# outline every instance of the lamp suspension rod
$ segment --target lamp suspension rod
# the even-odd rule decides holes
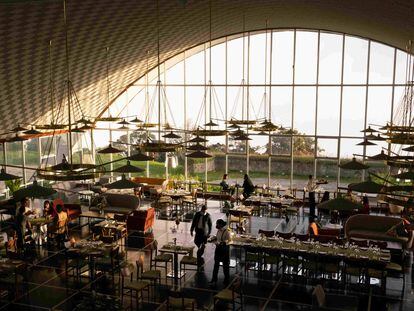
[[[68,114],[69,136],[69,154],[70,162],[71,166],[73,164],[72,149],[71,122],[71,95],[70,76],[69,55],[68,36],[67,15],[67,13],[66,0],[63,0],[64,21],[65,35],[65,47],[66,59],[67,81],[68,103]]]
[[[212,47],[211,43],[212,37],[212,0],[210,0],[209,3],[209,108],[210,120],[211,122],[212,114],[212,61],[212,52],[211,47]]]
[[[50,79],[49,83],[50,87],[51,105],[52,107],[52,124],[54,121],[54,116],[55,118],[54,111],[54,85],[53,76],[52,57],[52,40],[50,40],[49,43],[49,47],[48,51],[49,55],[49,71]]]
[[[159,0],[157,0],[156,3],[156,11],[157,31],[157,71],[158,79],[157,83],[158,87],[158,140],[161,141],[161,94],[160,65],[160,41],[159,20]]]
[[[110,89],[109,72],[109,47],[106,47],[106,73],[107,91],[107,102],[108,108],[109,110],[110,98]]]
[[[266,27],[265,34],[265,68],[264,72],[265,76],[264,81],[265,88],[264,93],[264,117],[266,120],[267,116],[267,63],[268,45],[268,21],[266,18],[266,23],[265,29]],[[270,119],[269,120],[270,122]]]
[[[244,109],[245,91],[245,13],[243,13],[243,45],[242,60],[243,64],[242,65],[242,121],[244,118]]]

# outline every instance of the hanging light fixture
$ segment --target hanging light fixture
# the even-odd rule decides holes
[[[14,180],[18,179],[22,179],[23,178],[12,174],[7,173],[4,168],[1,168],[0,177],[0,181]]]
[[[370,133],[370,134],[378,132],[377,130],[373,129],[369,126],[367,126],[369,127],[363,130],[360,131],[363,133]]]
[[[130,120],[130,123],[141,123],[144,122],[136,117],[134,119]]]
[[[206,128],[208,125],[210,127],[217,126],[219,125],[211,120],[209,122],[205,124]]]
[[[182,138],[182,137],[176,134],[171,131],[170,132],[170,133],[163,135],[164,138],[173,139],[178,139]]]
[[[19,124],[18,123],[17,127],[14,128],[10,131],[15,132],[20,132],[27,131],[28,129],[24,127]]]
[[[377,154],[373,156],[370,156],[369,159],[374,160],[383,160],[385,161],[389,159],[389,156],[383,152],[385,151],[383,150],[382,149],[381,153]]]
[[[34,126],[32,126],[30,130],[27,130],[23,132],[24,134],[29,135],[35,135],[42,134],[42,132],[41,132],[37,130],[36,130]]]
[[[188,143],[201,143],[208,142],[208,140],[197,135],[195,135],[197,136],[193,138],[189,140],[188,139]]]
[[[137,173],[144,172],[145,170],[139,167],[131,165],[130,161],[128,160],[126,165],[125,165],[113,170],[113,172],[124,173]]]
[[[140,151],[142,150],[138,150],[138,153],[130,155],[130,156],[126,158],[131,161],[150,161],[154,160],[154,158],[145,154]]]
[[[123,174],[121,178],[121,179],[107,185],[106,184],[106,188],[111,189],[133,189],[139,186],[138,185],[138,184],[126,178],[125,174]]]
[[[25,141],[28,139],[23,137],[21,136],[20,136],[16,133],[17,134],[13,137],[6,140],[6,142],[14,142]]]
[[[356,145],[365,146],[371,146],[376,145],[376,144],[369,141],[365,138],[364,138],[362,142],[361,142]]]
[[[126,120],[126,119],[121,120],[123,121],[117,122],[117,124],[124,125],[129,125],[131,124],[127,121]]]
[[[211,158],[212,156],[202,151],[198,150],[188,154],[186,154],[186,157],[191,158]]]
[[[70,130],[70,132],[75,133],[84,133],[85,131],[77,126],[76,126]]]
[[[209,148],[199,143],[194,144],[196,145],[192,145],[188,147],[187,146],[187,150],[193,150],[195,151],[200,150],[205,151],[209,149]]]
[[[403,150],[409,152],[414,152],[414,145],[412,146],[406,147],[401,150]]]
[[[351,161],[344,164],[339,165],[339,167],[343,169],[356,170],[362,170],[367,169],[370,167],[366,165],[358,161],[357,161],[355,157],[353,157]]]
[[[90,124],[86,124],[86,122],[83,126],[79,127],[79,129],[84,131],[93,129],[96,128],[92,125]]]
[[[109,146],[105,148],[98,151],[97,152],[97,153],[102,154],[108,154],[119,153],[123,152],[123,151],[119,149],[112,146],[112,144],[109,144]]]

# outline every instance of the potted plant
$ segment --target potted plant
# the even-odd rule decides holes
[[[14,196],[13,195],[16,191],[20,189],[21,183],[21,179],[16,179],[14,180],[9,180],[5,181],[5,184],[9,190],[10,194],[10,196]]]

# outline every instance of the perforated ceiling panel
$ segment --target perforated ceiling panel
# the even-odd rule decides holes
[[[149,62],[151,67],[156,64],[156,17],[155,0],[68,0],[68,18],[70,65],[70,75],[84,113],[89,116],[97,116],[106,106],[105,47],[110,46],[110,78],[112,87],[111,100],[115,98],[130,84],[145,73],[147,50],[150,58]],[[48,48],[49,39],[53,41],[52,56],[57,102],[64,100],[66,92],[65,82],[66,78],[65,47],[63,17],[63,5],[61,1],[1,1],[0,9],[0,131],[10,129],[18,123],[30,123],[50,121],[51,100],[47,98],[49,81]],[[267,18],[272,28],[308,28],[338,31],[372,38],[402,48],[414,34],[413,1],[355,1],[263,0],[213,0],[213,39],[242,31],[242,15],[246,15],[246,30],[263,29]],[[208,0],[160,0],[161,60],[166,59],[190,47],[206,41],[208,37]],[[76,108],[76,118],[80,119],[80,111]],[[66,110],[59,114],[66,120]]]

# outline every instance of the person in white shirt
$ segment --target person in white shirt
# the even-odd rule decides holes
[[[309,215],[310,217],[315,216],[315,209],[316,205],[315,196],[315,191],[317,187],[317,185],[312,175],[309,175],[308,182],[306,187],[308,192],[309,192]]]
[[[226,227],[226,222],[219,218],[216,222],[217,234],[212,240],[216,245],[215,253],[214,258],[214,266],[212,279],[210,284],[215,285],[217,282],[218,272],[221,261],[223,263],[224,283],[226,286],[229,282],[229,271],[230,255],[228,242],[230,241],[230,234]]]

